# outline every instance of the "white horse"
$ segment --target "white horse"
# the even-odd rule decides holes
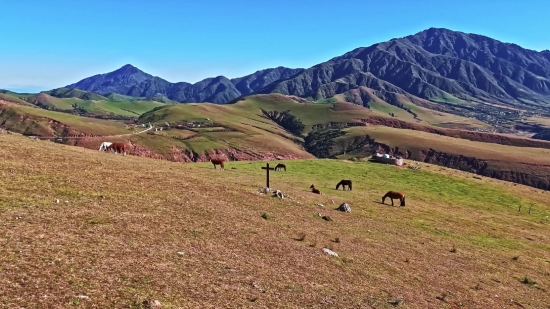
[[[105,151],[107,148],[108,147],[112,145],[112,143],[110,142],[104,142],[100,145],[99,150],[100,151]]]

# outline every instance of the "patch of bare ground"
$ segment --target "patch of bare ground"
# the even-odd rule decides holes
[[[444,177],[436,171],[416,171],[366,163],[342,163],[332,160],[287,161],[288,172],[273,172],[272,183],[292,198],[280,199],[256,193],[264,182],[265,171],[260,169],[261,162],[228,162],[223,172],[206,163],[183,164],[131,156],[122,156],[2,134],[0,144],[0,308],[15,308],[135,308],[146,299],[156,299],[167,308],[391,308],[402,299],[401,308],[544,308],[550,301],[550,256],[548,224],[539,217],[489,203],[477,204],[476,199],[457,198],[454,202],[415,186],[420,183],[416,177],[425,177],[428,182],[443,179],[465,186],[481,186],[494,194],[495,187],[505,190],[503,202],[526,193],[539,212],[549,210],[540,204],[549,197],[541,191],[503,185],[493,180],[465,180],[466,176],[450,171]],[[391,207],[379,204],[380,197],[388,188],[407,191],[409,201],[406,207]],[[341,176],[353,172],[353,192],[331,190]],[[345,201],[351,204],[352,212],[348,214],[332,210]],[[325,193],[320,196],[311,194],[307,188],[313,182]],[[322,252],[323,247],[336,251],[340,257],[330,257]],[[329,215],[332,221],[324,221],[317,214]],[[392,176],[378,179],[385,172]]]

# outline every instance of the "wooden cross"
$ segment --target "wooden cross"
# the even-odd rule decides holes
[[[267,173],[266,178],[266,187],[269,188],[270,188],[269,185],[269,172],[270,170],[274,170],[275,169],[271,167],[270,169],[269,164],[270,163],[266,163],[266,167],[261,167],[261,169],[265,169]]]

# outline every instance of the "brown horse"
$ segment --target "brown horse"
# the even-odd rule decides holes
[[[400,202],[400,206],[405,206],[405,194],[400,192],[390,191],[389,190],[382,198],[382,203],[383,205],[386,198],[390,198],[392,202],[392,206],[394,206],[393,199],[399,199],[401,203]]]
[[[314,184],[313,184],[309,187],[312,189],[312,193],[318,194],[322,194],[321,191],[315,188]]]
[[[279,163],[275,168],[274,170],[277,171],[281,169],[285,169],[283,170],[286,171],[286,166],[285,164]]]
[[[337,191],[341,184],[342,185],[344,192],[345,190],[347,185],[349,188],[349,190],[352,190],[352,181],[350,180],[342,180],[337,184],[336,189]]]
[[[224,165],[224,160],[222,159],[211,159],[210,161],[214,166],[215,170],[216,169],[216,165],[220,165],[220,169],[223,170],[225,170]]]
[[[115,150],[115,154],[118,153],[122,153],[120,154],[126,155],[126,148],[124,143],[113,143],[110,145],[104,150],[109,151]]]

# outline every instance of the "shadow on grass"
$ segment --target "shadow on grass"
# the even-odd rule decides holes
[[[393,206],[390,204],[383,203],[379,201],[372,201],[377,204],[386,206],[391,207]],[[394,205],[393,207],[395,207]]]

